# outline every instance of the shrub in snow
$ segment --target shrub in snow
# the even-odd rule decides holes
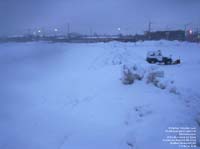
[[[156,86],[157,86],[159,82],[159,78],[163,78],[164,76],[164,72],[162,71],[152,71],[154,72],[150,72],[147,76],[147,83],[152,83]]]
[[[172,87],[170,87],[169,90],[170,93],[179,94],[176,87],[174,86]]]
[[[159,70],[158,67],[154,67],[146,68],[146,70],[141,67],[140,67],[137,65],[129,66],[125,65],[124,64],[123,69],[122,79],[121,79],[123,84],[130,84],[134,83],[135,80],[141,80],[145,77],[147,85],[148,84],[152,84],[156,87],[160,88],[161,89],[166,89],[171,93],[175,94],[179,94],[176,87],[172,84],[174,84],[174,81],[171,81],[164,79],[164,71]]]
[[[125,84],[130,84],[134,83],[135,80],[142,80],[144,76],[144,72],[141,68],[140,70],[135,64],[133,67],[129,67],[125,65],[123,66],[122,77],[122,83]]]
[[[175,94],[179,94],[178,90],[177,89],[175,85],[174,87],[174,81],[168,81],[167,83],[167,87],[169,92]]]
[[[151,83],[155,86],[161,89],[169,89],[170,94],[171,93],[178,94],[177,89],[175,86],[173,86],[174,81],[169,81],[164,79],[164,72],[162,71],[152,71],[154,72],[150,72],[147,76],[147,83]]]
[[[159,88],[162,89],[166,89],[166,87],[167,87],[165,83],[161,82],[159,82],[155,85]]]
[[[148,83],[153,83],[154,85],[157,84],[158,81],[155,75],[153,74],[155,73],[151,73],[147,75],[147,83],[150,84]]]
[[[133,75],[129,69],[124,68],[123,71],[123,75],[122,80],[123,84],[130,84],[134,83],[134,80]]]
[[[136,65],[135,65],[132,67],[132,71],[136,80],[142,80],[144,78],[145,70],[143,68]]]

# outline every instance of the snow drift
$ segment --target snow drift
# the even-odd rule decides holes
[[[200,120],[200,94],[199,90],[200,86],[200,48],[199,44],[183,42],[155,41],[145,41],[147,42],[127,43],[112,42],[108,43],[82,44],[56,43],[54,44],[48,43],[8,43],[0,45],[0,69],[1,67],[0,80],[1,84],[0,89],[1,100],[0,101],[0,148],[5,149],[42,149],[46,148],[51,149],[62,149],[66,148],[73,149],[131,149],[146,149],[150,148],[177,149],[178,145],[172,145],[162,141],[166,134],[164,132],[167,127],[191,126],[197,128],[199,136]],[[176,57],[181,57],[182,62],[180,65],[166,66],[148,64],[145,60],[147,51],[161,49],[164,54],[172,54]],[[125,85],[121,82],[123,65],[130,66],[136,65],[140,73],[134,76],[134,83],[129,85]],[[157,70],[164,73],[164,79],[156,78],[148,71]],[[151,80],[149,84],[143,80],[148,78]],[[173,93],[179,92],[175,94],[170,93],[170,88]],[[198,140],[197,144],[198,148],[200,144]],[[158,84],[157,79],[160,79]]]

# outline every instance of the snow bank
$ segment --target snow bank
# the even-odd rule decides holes
[[[108,43],[82,44],[72,44],[58,43],[54,44],[44,43],[8,43],[0,45],[0,69],[1,67],[0,80],[1,84],[0,89],[1,100],[0,101],[0,114],[1,118],[0,129],[0,148],[7,149],[42,149],[46,148],[51,149],[65,149],[63,148],[78,149],[86,148],[89,149],[117,149],[128,149],[132,148],[143,149],[151,148],[176,149],[179,147],[162,141],[165,136],[165,131],[167,127],[177,127],[181,126],[196,127],[199,133],[200,80],[199,76],[200,72],[200,54],[199,45],[184,42],[154,41],[147,42],[127,43],[112,42]],[[161,49],[164,55],[173,54],[174,57],[181,57],[182,63],[178,65],[169,66],[153,65],[146,63],[145,58],[147,51]],[[151,83],[146,85],[147,76],[153,68],[155,71],[164,72],[164,78],[157,78],[161,82],[167,86],[163,91],[161,84],[157,84],[160,88],[156,87]],[[124,85],[120,82],[122,65],[128,66],[136,80],[133,85]],[[168,89],[174,85],[180,94],[171,94]]]

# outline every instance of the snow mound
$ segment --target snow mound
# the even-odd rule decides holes
[[[168,127],[196,127],[198,139],[200,132],[199,118],[200,108],[200,94],[199,90],[200,86],[200,49],[199,44],[174,41],[151,41],[132,43],[124,43],[116,42],[87,44],[51,43],[40,42],[26,43],[12,43],[0,44],[0,69],[1,67],[0,80],[1,84],[0,89],[1,100],[0,101],[0,148],[5,149],[63,149],[67,148],[72,149],[156,149],[177,149],[180,147],[161,141],[166,136],[165,131]],[[168,66],[148,64],[145,60],[147,51],[160,49],[167,55],[172,54],[176,57],[180,56],[182,61],[181,65],[174,65]]]
[[[143,81],[142,80],[146,81],[147,84],[151,84],[158,88],[162,89],[166,89],[171,93],[178,94],[178,92],[176,86],[174,85],[174,81],[166,78],[164,78],[164,71],[160,70],[156,67],[152,67],[148,66],[149,67],[144,68],[135,64],[132,66],[123,65],[122,71],[122,75],[121,80],[123,84],[128,85],[132,84],[137,80]]]

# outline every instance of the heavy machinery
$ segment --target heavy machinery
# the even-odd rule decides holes
[[[147,61],[149,63],[153,64],[155,63],[169,65],[176,64],[180,64],[181,60],[180,62],[180,59],[178,59],[174,61],[173,60],[171,57],[172,56],[167,57],[162,55],[161,50],[156,50],[158,51],[149,51],[147,54],[146,62]]]

